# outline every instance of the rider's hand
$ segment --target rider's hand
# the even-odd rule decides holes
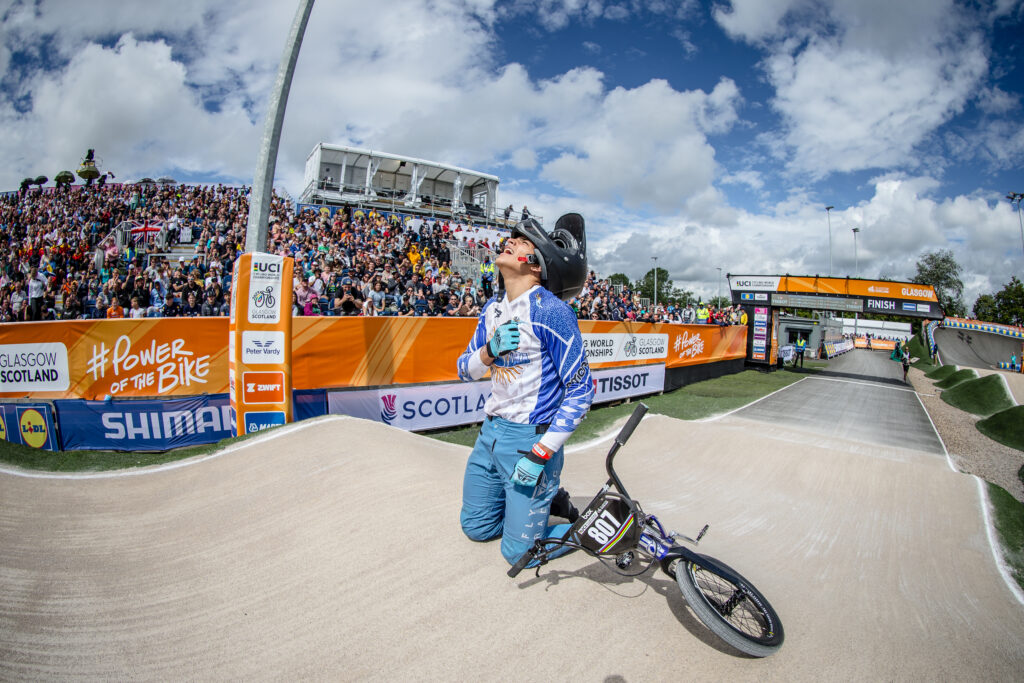
[[[512,478],[512,482],[521,486],[532,487],[536,486],[540,476],[543,472],[545,466],[550,459],[551,455],[540,443],[534,445],[532,450],[521,457],[517,463]]]
[[[494,334],[488,342],[487,347],[487,353],[494,359],[512,352],[518,348],[520,340],[520,334],[517,321],[510,321],[501,325],[495,330]]]

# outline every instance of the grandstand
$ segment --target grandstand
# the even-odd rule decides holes
[[[509,234],[508,225],[522,216],[495,212],[498,177],[404,156],[319,144],[307,164],[307,185],[298,202],[276,194],[271,205],[267,251],[295,259],[295,315],[423,315],[476,316],[496,283],[483,281],[480,265]],[[217,316],[227,315],[233,262],[244,248],[250,188],[220,184],[181,184],[167,178],[126,183],[63,184],[47,188],[41,175],[36,183],[0,195],[0,239],[6,248],[0,251],[0,322],[127,317]],[[684,323],[683,302],[662,301],[656,310],[627,287],[613,286],[592,272],[581,295],[570,303],[581,319]],[[729,309],[713,312],[713,321],[729,324]]]
[[[322,143],[316,145],[307,158],[300,203],[333,206],[347,205],[361,208],[456,220],[465,219],[471,222],[507,226],[503,210],[496,207],[496,193],[500,181],[496,176],[436,162],[384,152]]]

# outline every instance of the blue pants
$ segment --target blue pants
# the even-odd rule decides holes
[[[551,502],[559,488],[560,474],[563,464],[563,448],[553,454],[536,486],[532,488],[513,484],[511,479],[516,463],[540,438],[535,426],[519,424],[495,417],[485,420],[467,463],[464,477],[461,525],[465,534],[474,541],[486,541],[502,536],[501,553],[510,564],[514,564],[533,544],[537,538],[562,537],[571,525],[565,524],[547,526]],[[570,548],[561,548],[550,556],[565,554]]]

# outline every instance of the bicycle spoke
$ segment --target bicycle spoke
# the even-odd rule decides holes
[[[712,607],[720,614],[738,631],[760,638],[766,635],[767,625],[761,614],[751,606],[744,591],[721,577],[695,566],[694,574],[701,592]]]

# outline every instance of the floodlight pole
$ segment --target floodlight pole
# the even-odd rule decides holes
[[[833,272],[832,269],[832,242],[830,220],[830,211],[834,208],[833,204],[825,207],[827,215],[828,225],[829,247],[829,277],[832,277]]]
[[[658,257],[650,257],[654,262],[654,293],[653,297],[654,301],[653,310],[657,310],[657,261]]]
[[[299,0],[296,11],[281,60],[266,115],[249,205],[245,248],[246,252],[265,252],[268,233],[269,208],[273,189],[273,182],[280,138],[289,91],[302,40],[312,8],[314,0]]]
[[[860,227],[854,227],[852,230],[854,239],[855,255],[855,277],[859,277],[859,261],[857,249],[857,236],[860,231]],[[855,337],[857,336],[858,332],[859,313],[855,312]]]
[[[1024,219],[1021,218],[1021,202],[1024,197],[1024,193],[1016,192],[1010,192],[1007,196],[1011,203],[1016,202],[1019,222],[1021,231],[1022,247],[1022,252],[1024,252]]]
[[[860,227],[853,227],[852,230],[854,238],[855,256],[855,277],[859,278],[859,261],[857,249],[857,236],[860,231]]]
[[[721,308],[721,279],[722,267],[715,267],[718,272],[717,287],[718,285],[718,294],[716,303],[719,309]]]

